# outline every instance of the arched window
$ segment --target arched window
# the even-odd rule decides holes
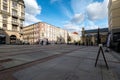
[[[16,44],[16,36],[15,35],[11,35],[10,38],[10,44]]]

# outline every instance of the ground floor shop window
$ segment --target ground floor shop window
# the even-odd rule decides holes
[[[2,34],[0,34],[0,44],[5,44],[6,42],[6,36]]]

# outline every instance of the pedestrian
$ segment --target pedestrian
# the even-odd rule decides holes
[[[43,45],[43,39],[41,42],[41,45]]]

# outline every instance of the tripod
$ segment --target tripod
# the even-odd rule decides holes
[[[109,67],[106,60],[102,47],[102,44],[99,44],[99,48],[98,53],[96,59],[95,66],[96,68],[98,60],[100,53],[101,50],[102,52],[102,56],[103,54],[104,61],[106,65],[107,69],[109,69]]]

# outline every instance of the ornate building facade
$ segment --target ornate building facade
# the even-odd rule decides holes
[[[97,45],[97,39],[98,29],[86,30],[85,31],[83,27],[82,29],[82,34],[81,39],[82,37],[81,41],[82,39],[82,44],[87,45]],[[101,28],[100,30],[99,28],[101,42],[103,44],[105,44],[107,40],[108,32],[108,28]]]
[[[0,0],[0,44],[20,44],[22,40],[22,32],[23,22],[25,18],[24,15],[25,17],[25,12],[24,8],[25,10],[25,5],[23,0]]]

